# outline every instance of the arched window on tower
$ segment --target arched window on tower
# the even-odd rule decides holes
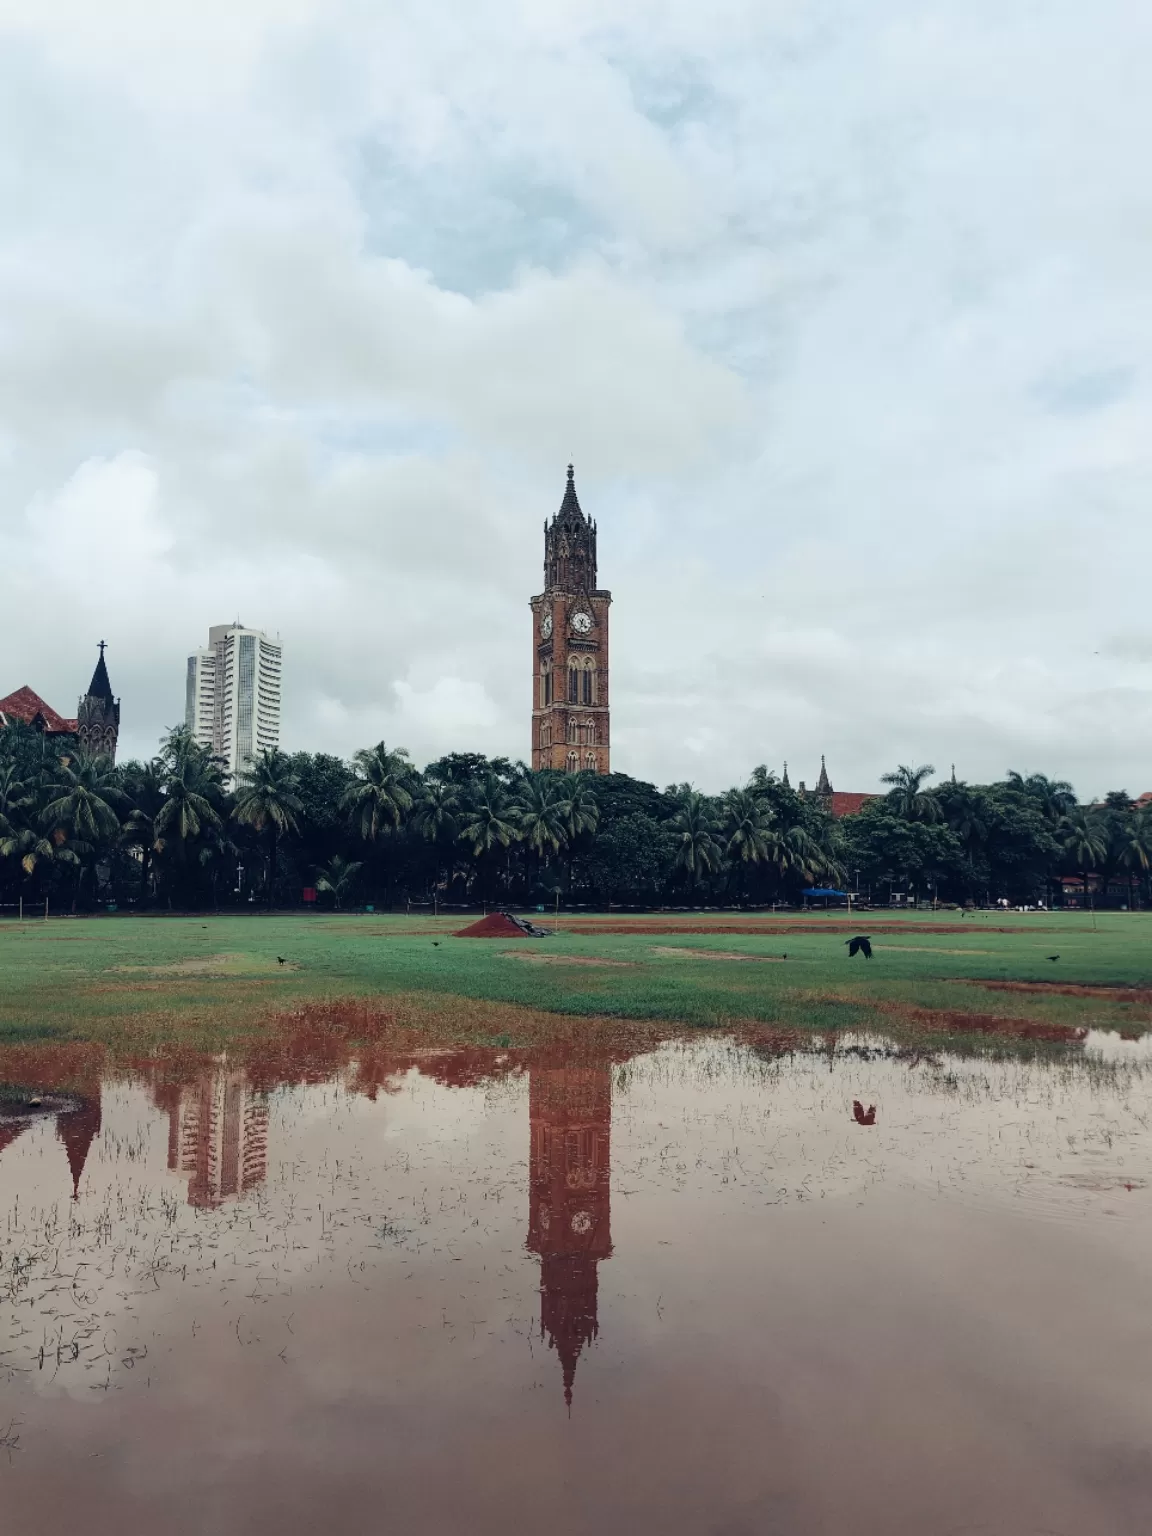
[[[595,704],[595,672],[593,658],[587,657],[584,662],[582,681],[582,701],[587,707]]]
[[[567,726],[567,731],[566,738],[568,745],[577,744],[579,739],[578,733],[579,729],[578,724],[574,719],[569,719]]]
[[[585,766],[587,771],[595,771],[597,766],[596,754],[588,751],[585,755]]]
[[[569,751],[567,755],[567,771],[570,773],[575,773],[579,771],[579,754],[575,751]]]
[[[552,703],[552,672],[551,663],[542,663],[541,672],[541,700],[542,706],[547,707]]]
[[[579,703],[579,668],[577,660],[573,658],[569,663],[568,678],[568,702],[574,704]]]

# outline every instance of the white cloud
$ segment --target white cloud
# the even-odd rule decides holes
[[[527,598],[540,583],[541,522],[557,505],[569,456],[601,533],[602,581],[612,587],[615,763],[663,783],[687,776],[717,788],[764,759],[812,780],[823,749],[838,787],[867,789],[895,759],[930,759],[976,778],[1023,766],[1074,777],[1084,792],[1152,786],[1151,636],[1134,577],[1150,558],[1152,289],[1147,274],[1150,12],[1134,0],[1055,1],[1042,16],[984,4],[691,0],[481,0],[432,10],[411,0],[249,0],[0,3],[0,566],[5,573],[3,692],[26,681],[67,711],[105,635],[130,751],[145,752],[182,711],[183,659],[211,624],[238,615],[284,638],[288,745],[345,752],[385,735],[424,760],[453,747],[526,753],[529,646]]]

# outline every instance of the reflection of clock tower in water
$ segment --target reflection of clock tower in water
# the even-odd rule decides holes
[[[610,1224],[610,1141],[612,1084],[609,1066],[532,1064],[529,1070],[530,1157],[528,1250],[540,1256],[541,1335],[557,1353],[561,1365],[566,1403],[571,1404],[576,1365],[582,1351],[598,1334],[598,1263],[612,1255]]]
[[[609,685],[608,623],[611,592],[597,588],[596,524],[584,516],[576,496],[573,467],[568,465],[566,490],[559,513],[545,527],[544,593],[531,599],[534,625],[533,665],[532,768],[609,773]]]

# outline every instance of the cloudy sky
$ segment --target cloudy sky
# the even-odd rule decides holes
[[[585,510],[600,521],[601,582],[613,589],[613,766],[655,780],[722,788],[762,761],[813,781],[823,751],[836,788],[869,790],[895,762],[929,761],[971,779],[1037,769],[1072,778],[1083,794],[1152,788],[1152,177],[1152,6],[1134,0],[288,0],[0,0],[0,695],[25,682],[70,713],[104,636],[128,753],[144,755],[183,713],[184,660],[213,624],[239,618],[283,637],[286,746],[344,753],[383,737],[424,761],[451,748],[527,755],[531,645],[527,598],[541,586],[542,520],[557,509],[570,457]]]

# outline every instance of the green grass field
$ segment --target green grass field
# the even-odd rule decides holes
[[[458,939],[452,932],[470,919],[347,915],[68,919],[0,924],[0,1041],[141,1039],[211,1045],[259,1029],[304,1003],[338,999],[419,998],[422,1017],[466,1018],[468,1002],[483,1006],[486,1019],[517,1011],[707,1027],[759,1026],[820,1032],[873,1028],[907,1039],[1059,1042],[1063,1033],[1094,1027],[1139,1033],[1152,1025],[1152,916],[1074,914],[988,915],[868,913],[847,922],[842,914],[795,916],[560,917],[557,931],[547,939]],[[875,959],[849,958],[843,940],[850,931],[872,933]]]

